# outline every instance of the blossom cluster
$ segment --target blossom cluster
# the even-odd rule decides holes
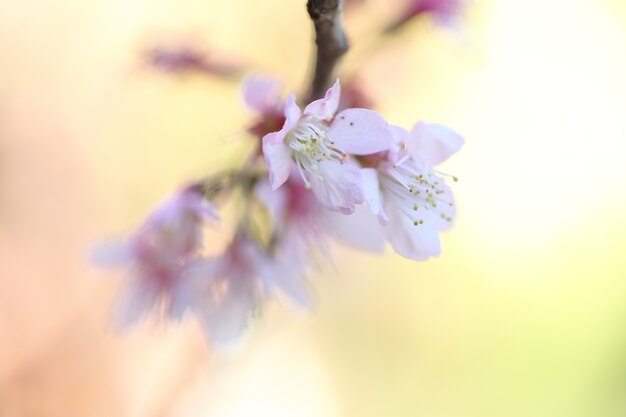
[[[99,258],[110,263],[131,265],[132,275],[123,298],[123,320],[128,323],[135,322],[146,313],[157,311],[163,317],[178,319],[190,311],[196,315],[210,340],[225,343],[235,339],[262,308],[267,299],[282,294],[305,308],[312,308],[314,301],[307,274],[329,255],[330,241],[337,240],[367,251],[381,251],[387,242],[401,256],[420,261],[441,254],[439,232],[450,227],[455,218],[456,206],[446,179],[457,180],[434,168],[462,147],[463,138],[443,125],[419,122],[410,130],[389,124],[378,112],[363,108],[349,108],[339,111],[341,87],[338,79],[325,96],[301,108],[293,92],[283,99],[281,83],[274,78],[249,77],[243,85],[244,102],[257,114],[248,131],[257,143],[252,156],[244,166],[185,186],[156,208],[126,243],[104,251]],[[202,245],[210,237],[208,226],[219,222],[217,202],[224,196],[241,199],[243,208],[234,225],[232,237],[221,253],[209,253]]]

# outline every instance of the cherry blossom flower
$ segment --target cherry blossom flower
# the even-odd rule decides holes
[[[405,257],[417,260],[424,260],[440,254],[441,250],[438,232],[449,228],[455,216],[456,209],[452,192],[442,177],[447,175],[435,170],[434,166],[438,165],[462,147],[463,140],[458,134],[441,125],[420,122],[409,132],[394,126],[390,128],[394,135],[394,146],[388,153],[370,156],[369,167],[363,170],[369,186],[366,190],[367,202],[383,226],[385,236],[396,252]]]
[[[289,178],[280,189],[273,191],[268,181],[260,181],[255,188],[255,195],[267,209],[272,219],[273,227],[270,249],[275,267],[284,273],[276,274],[278,280],[277,285],[298,304],[309,309],[314,305],[310,285],[304,277],[310,269],[318,269],[319,264],[332,258],[330,248],[331,238],[354,248],[379,253],[384,249],[384,238],[378,226],[375,219],[366,207],[358,206],[355,212],[349,216],[327,210],[305,186],[301,178],[295,174]]]
[[[188,301],[183,297],[185,281],[183,277],[198,258],[202,243],[202,227],[206,219],[218,219],[215,210],[192,186],[175,194],[154,210],[139,229],[130,237],[127,243],[101,247],[95,254],[96,262],[113,266],[123,264],[131,264],[132,278],[123,291],[120,307],[120,319],[123,325],[131,324],[139,319],[147,312],[156,308],[164,315],[177,318],[185,308]]]
[[[272,227],[269,248],[273,261],[273,266],[278,272],[275,276],[276,285],[297,304],[308,309],[312,308],[313,300],[311,288],[305,277],[309,269],[317,267],[317,256],[328,258],[328,234],[326,221],[328,212],[305,186],[301,179],[297,176],[293,176],[286,181],[283,187],[277,190],[272,190],[268,180],[260,181],[255,188],[255,196],[264,206],[270,216]]]
[[[282,82],[278,79],[274,77],[257,75],[247,77],[243,84],[243,98],[246,105],[252,110],[258,113],[258,117],[254,124],[248,128],[249,132],[260,138],[271,132],[275,131],[281,128],[285,121],[285,116],[283,111],[284,105],[284,101],[281,96],[282,88]]]
[[[209,339],[218,343],[228,343],[236,339],[248,326],[251,319],[262,312],[265,302],[282,292],[298,305],[308,309],[312,308],[312,290],[303,275],[310,259],[301,252],[303,245],[301,240],[293,240],[294,234],[288,232],[270,249],[262,247],[246,230],[240,229],[235,235],[232,241],[223,254],[198,261],[186,272],[183,299],[189,300],[188,305],[198,317]]]
[[[228,343],[236,339],[248,325],[250,319],[261,312],[263,304],[270,294],[272,274],[268,257],[254,241],[243,231],[238,231],[223,254],[196,262],[187,272],[185,278],[186,284],[184,288],[185,299],[189,300],[188,306],[197,316],[209,340],[219,343]]]
[[[338,81],[328,90],[324,98],[312,102],[302,111],[296,103],[295,95],[291,93],[286,100],[284,110],[285,122],[281,130],[266,134],[263,138],[263,154],[268,168],[271,187],[275,190],[285,183],[291,174],[294,162],[306,187],[311,189],[317,198],[326,208],[346,214],[354,213],[355,205],[365,201],[362,189],[360,168],[346,158],[348,154],[363,155],[388,149],[391,142],[391,135],[384,119],[374,111],[365,109],[347,109],[335,116],[340,97],[340,85]]]

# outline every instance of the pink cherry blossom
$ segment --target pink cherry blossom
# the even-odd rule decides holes
[[[384,119],[374,111],[363,109],[347,109],[336,115],[340,97],[340,84],[339,80],[328,90],[324,98],[311,102],[302,112],[293,93],[288,96],[284,108],[285,122],[281,130],[269,133],[263,137],[263,154],[268,167],[271,186],[275,190],[285,183],[291,174],[294,163],[306,187],[312,189],[313,193],[326,208],[346,214],[352,213],[355,209],[355,205],[364,202],[360,168],[346,159],[348,154],[363,155],[388,149],[391,143],[391,135]]]
[[[239,231],[223,254],[212,258],[199,260],[187,271],[184,293],[191,309],[197,316],[209,340],[219,343],[227,343],[236,339],[244,330],[253,316],[260,313],[264,303],[270,294],[272,275],[269,259],[259,246],[243,231]]]
[[[283,112],[284,102],[281,96],[282,90],[282,82],[278,79],[270,76],[252,75],[245,80],[242,87],[244,102],[249,108],[257,113],[259,117],[255,121],[248,129],[249,132],[260,138],[269,133],[281,128],[285,121],[285,117]]]
[[[274,280],[277,286],[294,301],[305,308],[311,308],[313,304],[312,292],[305,276],[309,268],[316,267],[316,256],[328,257],[328,234],[326,220],[328,212],[305,186],[301,179],[296,175],[287,180],[285,184],[278,190],[272,190],[268,181],[260,181],[255,188],[255,196],[266,208],[271,218],[273,226],[270,247],[270,251],[276,272]]]
[[[400,255],[417,260],[424,260],[440,254],[441,250],[438,232],[449,228],[455,216],[456,209],[452,192],[441,173],[433,168],[461,148],[463,140],[458,134],[443,126],[435,124],[418,123],[410,133],[394,125],[390,128],[394,135],[394,146],[376,166],[363,170],[369,186],[366,190],[366,197],[372,211],[377,214],[387,240]]]
[[[172,317],[178,317],[185,308],[187,301],[183,297],[185,281],[183,277],[198,258],[202,243],[202,227],[206,219],[216,219],[217,215],[212,206],[203,200],[201,195],[193,188],[188,188],[175,194],[154,210],[139,229],[130,237],[127,243],[100,248],[96,255],[98,263],[117,264],[127,263],[131,265],[132,277],[126,288],[124,288],[120,305],[120,318],[123,324],[132,324],[147,312],[155,308],[160,309],[160,313]]]
[[[227,343],[236,339],[246,328],[252,318],[262,312],[265,302],[271,297],[284,293],[298,305],[310,309],[313,305],[312,291],[305,277],[305,271],[311,261],[310,252],[304,253],[304,241],[302,235],[292,230],[285,231],[269,248],[264,248],[246,231],[242,229],[237,232],[231,243],[222,255],[207,259],[200,260],[191,267],[185,276],[184,297],[198,317],[209,339],[218,343]],[[301,226],[306,221],[293,218],[287,221],[288,228]],[[285,208],[285,216],[293,208]]]
[[[297,303],[307,308],[311,308],[313,303],[310,286],[304,277],[310,269],[318,269],[318,261],[331,259],[330,243],[331,239],[344,243],[354,248],[375,252],[382,252],[384,245],[384,237],[376,225],[376,220],[365,206],[358,206],[355,212],[348,216],[325,209],[313,194],[307,189],[299,176],[295,175],[289,178],[280,189],[273,191],[268,181],[260,181],[255,188],[255,195],[269,211],[274,226],[270,251],[276,269],[283,272],[276,275],[276,285]]]

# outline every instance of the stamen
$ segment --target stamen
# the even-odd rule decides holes
[[[448,222],[454,221],[450,214],[445,209],[449,207],[453,207],[454,203],[442,197],[448,193],[448,187],[431,171],[424,172],[422,167],[409,156],[404,156],[384,173],[381,179],[384,183],[383,188],[389,197],[394,198],[402,211],[416,226],[424,223],[424,219],[414,217],[417,210],[424,210]]]
[[[311,185],[307,179],[304,172],[301,160],[299,155],[296,155],[296,164],[300,175],[304,183],[305,187],[305,188],[310,189]]]
[[[410,155],[406,155],[394,164],[394,168],[396,168],[403,164],[403,163],[411,157]]]
[[[454,182],[458,182],[458,177],[448,174],[438,170],[433,169],[433,172],[437,173],[437,174],[445,176],[451,178]]]

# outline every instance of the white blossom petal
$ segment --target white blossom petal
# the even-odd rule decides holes
[[[360,171],[358,167],[348,164],[343,164],[332,161],[319,164],[319,171],[311,175],[311,181],[312,190],[317,198],[326,208],[346,214],[354,212],[356,204],[360,204],[364,202],[364,197],[361,182]]]
[[[400,210],[394,209],[388,207],[387,212],[390,218],[389,223],[383,230],[387,239],[397,253],[404,257],[420,261],[424,261],[433,256],[438,256],[441,252],[441,248],[437,229],[431,224],[426,223],[417,225]]]
[[[281,132],[274,132],[266,135],[263,139],[263,149],[264,159],[269,171],[269,177],[272,188],[274,190],[278,189],[288,178],[290,174],[292,163],[290,148],[281,140],[277,140],[277,136]]]
[[[339,105],[341,90],[339,79],[337,79],[333,86],[327,91],[324,98],[313,101],[305,108],[304,113],[306,115],[311,115],[323,120],[328,120],[332,118],[336,112]]]
[[[413,156],[431,167],[440,164],[461,148],[465,140],[458,134],[452,130],[442,125],[432,123],[418,122],[414,127],[411,133],[413,137],[413,142],[409,150]]]
[[[393,138],[386,121],[375,111],[364,109],[347,109],[337,115],[331,124],[327,134],[336,147],[348,153],[356,155],[365,155],[387,150],[391,147]]]
[[[388,219],[383,207],[381,191],[377,171],[372,168],[365,168],[361,170],[362,181],[362,185],[364,193],[365,201],[367,203],[371,210],[377,217],[381,224],[387,224]]]
[[[356,207],[354,213],[347,215],[335,212],[327,212],[327,228],[329,233],[341,242],[353,248],[374,253],[383,253],[385,246],[385,239],[382,228],[378,220],[367,207],[361,205]]]

